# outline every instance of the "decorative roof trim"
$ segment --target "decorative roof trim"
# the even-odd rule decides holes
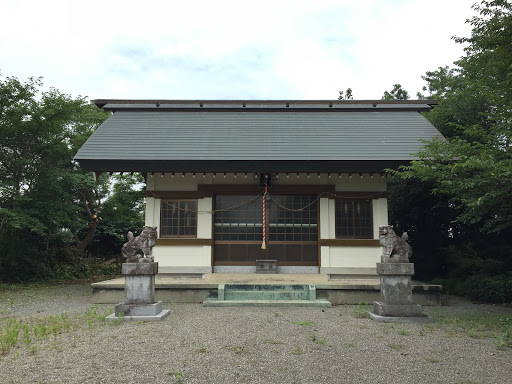
[[[330,111],[343,112],[366,111],[427,111],[439,103],[434,100],[132,100],[110,99],[97,99],[94,104],[107,111],[164,111],[168,112],[177,111],[249,111],[253,112],[288,111],[299,111],[320,112]]]

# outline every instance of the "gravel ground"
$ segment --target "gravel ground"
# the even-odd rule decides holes
[[[462,330],[454,320],[448,323],[441,318],[478,313],[485,317],[495,314],[512,315],[512,308],[503,306],[477,305],[455,298],[445,298],[446,306],[424,309],[437,320],[434,324],[416,324],[394,325],[377,323],[367,318],[358,318],[361,307],[348,305],[322,309],[318,308],[205,308],[198,304],[164,304],[172,313],[160,323],[134,322],[105,323],[100,319],[113,311],[113,305],[92,306],[89,283],[0,291],[0,331],[4,331],[9,318],[18,318],[30,331],[30,342],[24,342],[23,327],[20,331],[18,345],[0,356],[0,383],[369,383],[512,383],[512,348],[497,349],[492,335],[483,333],[476,329]],[[58,320],[68,325],[54,335],[38,338],[32,333],[34,325],[51,324]],[[66,311],[68,316],[56,317]]]

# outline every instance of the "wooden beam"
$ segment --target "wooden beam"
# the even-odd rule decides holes
[[[208,192],[216,194],[258,194],[264,190],[256,184],[246,185],[248,184],[202,184],[198,185],[198,191],[204,193]],[[274,185],[269,189],[269,193],[282,194],[310,194],[326,192],[333,194],[335,193],[335,185]]]
[[[328,197],[335,199],[370,199],[387,198],[388,196],[387,191],[383,191],[379,192],[373,191],[364,192],[356,191],[352,192],[338,191],[334,193],[334,195]]]
[[[153,197],[161,199],[194,199],[208,197],[212,197],[214,193],[206,191],[151,191],[145,190],[145,197]]]
[[[356,247],[360,246],[371,247],[380,247],[380,243],[379,240],[373,239],[320,239],[319,242],[320,246],[347,246]]]
[[[186,238],[158,238],[156,245],[159,246],[197,246],[212,245],[212,239]]]

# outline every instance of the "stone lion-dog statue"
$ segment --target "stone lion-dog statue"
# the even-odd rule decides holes
[[[404,232],[400,238],[395,233],[392,226],[389,225],[385,226],[379,226],[379,242],[383,248],[382,261],[385,262],[391,259],[396,262],[402,262],[406,263],[409,262],[409,259],[412,254],[412,249],[411,245],[407,242],[408,238],[407,232]]]
[[[127,234],[128,243],[127,241],[122,247],[122,256],[127,259],[127,262],[153,262],[152,247],[156,246],[156,241],[158,236],[156,227],[145,226],[139,236],[135,237],[131,231]],[[142,257],[138,257],[138,255],[142,255]]]

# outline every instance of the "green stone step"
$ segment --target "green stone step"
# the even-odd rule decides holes
[[[203,302],[203,306],[301,306],[330,307],[331,303],[326,300],[316,300],[316,285],[287,284],[219,284],[217,298],[209,298]]]
[[[224,293],[224,300],[309,300],[311,293],[315,291],[314,286],[311,290],[309,285],[299,285],[295,284],[291,285],[253,284],[224,284],[224,288],[219,284],[220,300],[222,297],[222,288]]]
[[[309,300],[309,292],[282,291],[239,291],[233,291],[225,292],[225,296],[224,300]]]

